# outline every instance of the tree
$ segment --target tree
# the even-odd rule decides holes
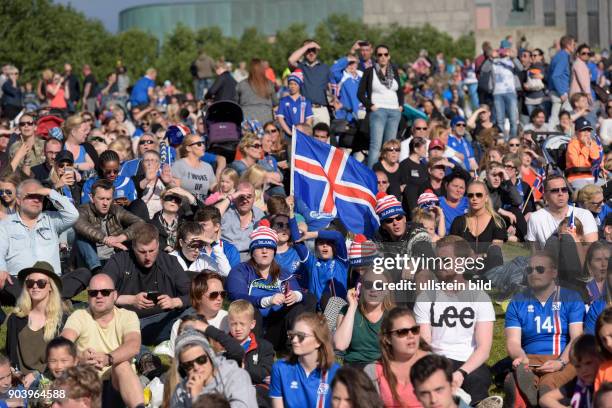
[[[177,87],[184,91],[190,90],[192,86],[192,77],[190,71],[190,66],[198,56],[196,42],[196,37],[193,31],[189,28],[182,24],[178,24],[173,32],[166,36],[157,64],[160,79],[172,79]]]

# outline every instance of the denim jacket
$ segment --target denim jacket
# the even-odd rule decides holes
[[[57,274],[61,275],[59,247],[59,234],[68,229],[75,224],[79,216],[79,212],[69,199],[63,196],[52,189],[48,197],[58,211],[43,211],[39,216],[36,224],[31,230],[21,221],[20,213],[10,215],[0,223],[0,267],[0,271],[6,271],[15,276],[23,269],[30,267],[37,261],[45,261],[50,263]]]

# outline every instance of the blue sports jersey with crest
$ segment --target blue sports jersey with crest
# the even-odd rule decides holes
[[[526,354],[549,355],[557,355],[561,354],[570,340],[569,325],[583,322],[585,307],[581,296],[575,291],[559,287],[544,304],[535,298],[531,291],[527,290],[513,297],[506,312],[505,321],[505,328],[521,328],[521,345]]]

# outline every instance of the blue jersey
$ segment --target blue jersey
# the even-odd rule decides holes
[[[283,402],[285,408],[319,407],[321,406],[330,407],[332,394],[331,383],[337,371],[340,367],[339,364],[334,362],[330,369],[326,371],[323,377],[320,369],[316,369],[307,376],[300,363],[292,364],[285,360],[277,360],[274,364],[272,368],[269,397],[274,398],[282,398]]]
[[[295,101],[291,96],[287,96],[280,99],[277,114],[278,117],[283,117],[287,126],[291,129],[292,127],[301,123],[305,123],[308,118],[314,117],[311,102],[303,96],[298,97]]]
[[[126,197],[130,202],[137,199],[137,195],[135,187],[133,181],[129,178],[121,176],[117,176],[113,184],[115,189],[115,193],[114,197]],[[98,177],[93,177],[88,179],[83,186],[81,200],[81,204],[90,203],[90,197],[91,189],[93,185],[98,179]]]
[[[448,146],[454,150],[460,153],[464,156],[463,164],[466,170],[470,172],[470,167],[469,158],[475,158],[473,149],[470,143],[466,140],[465,136],[461,137],[460,139],[453,135],[449,135],[448,140]]]
[[[443,212],[445,219],[446,235],[450,234],[451,226],[455,218],[465,214],[468,208],[468,200],[466,196],[462,197],[457,207],[451,207],[447,202],[446,197],[442,196],[439,201],[439,205]]]
[[[596,323],[599,316],[606,307],[606,299],[605,295],[596,300],[591,304],[587,313],[586,314],[584,324],[584,333],[596,335],[595,334]]]
[[[521,328],[521,345],[526,354],[547,355],[560,355],[570,341],[569,325],[583,323],[585,307],[581,297],[577,292],[563,288],[557,288],[544,305],[532,295],[529,290],[514,296],[510,303],[506,312],[505,323],[505,328]]]
[[[288,271],[292,275],[298,275],[298,270],[302,264],[302,261],[297,251],[293,247],[289,247],[289,249],[283,253],[276,253],[275,258],[276,262],[280,265],[281,269]]]

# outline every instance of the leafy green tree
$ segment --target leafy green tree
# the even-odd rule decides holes
[[[190,66],[198,56],[195,33],[189,28],[182,24],[178,24],[173,32],[166,36],[157,62],[157,66],[160,76],[159,80],[172,79],[177,87],[184,91],[189,91],[192,87],[192,77],[190,71]]]

